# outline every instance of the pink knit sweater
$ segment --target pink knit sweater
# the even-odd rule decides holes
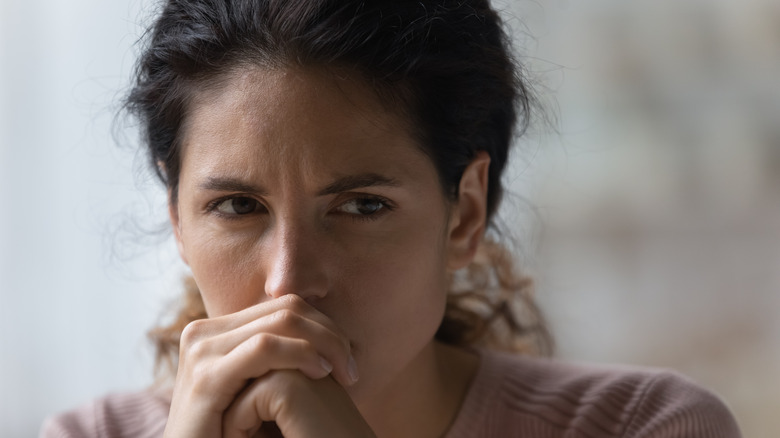
[[[607,438],[611,437],[674,438],[737,438],[741,436],[735,421],[729,411],[717,397],[675,373],[634,367],[603,367],[570,364],[547,359],[540,359],[483,351],[481,364],[457,417],[445,438]],[[107,396],[73,411],[48,419],[43,426],[40,437],[162,437],[170,404],[165,396],[150,390],[140,392]]]

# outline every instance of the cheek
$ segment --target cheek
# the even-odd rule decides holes
[[[416,221],[382,238],[382,243],[375,246],[375,251],[365,251],[361,257],[352,258],[351,269],[346,266],[339,282],[350,291],[346,299],[351,301],[351,315],[344,315],[344,319],[356,325],[350,332],[365,336],[364,342],[380,345],[393,351],[410,343],[423,342],[432,337],[439,325],[446,303],[448,280],[446,268],[444,239],[440,223]]]
[[[444,314],[448,287],[448,279],[444,257],[444,248],[441,226],[426,225],[417,220],[413,225],[399,229],[396,235],[388,236],[372,255],[367,251],[364,257],[354,259],[351,271],[345,271],[339,282],[350,289],[334,304],[338,307],[326,310],[350,338],[361,375],[361,385],[349,391],[359,401],[392,383],[395,379],[433,339]]]
[[[187,240],[187,254],[191,270],[203,298],[207,313],[211,317],[228,314],[241,310],[257,303],[265,296],[263,286],[258,280],[257,262],[252,244],[253,240],[249,236],[233,235],[226,235],[217,231],[200,230],[192,234],[197,237]]]

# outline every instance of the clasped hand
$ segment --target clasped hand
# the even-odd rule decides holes
[[[366,438],[375,436],[345,390],[358,380],[358,372],[349,341],[330,319],[296,295],[286,295],[228,315],[194,321],[187,326],[181,336],[179,362],[169,417],[165,432],[165,438],[189,437],[230,438],[264,436],[261,427],[264,422],[275,422],[285,438],[338,437]]]

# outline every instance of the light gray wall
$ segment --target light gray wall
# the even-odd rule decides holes
[[[46,1],[3,0],[0,4],[0,71],[0,204],[0,437],[35,436],[44,416],[73,406],[108,391],[135,388],[151,381],[151,356],[143,334],[157,319],[181,267],[169,251],[161,256],[158,251],[171,245],[155,245],[151,236],[133,228],[165,220],[164,211],[151,207],[163,202],[149,178],[134,177],[133,135],[128,133],[120,148],[111,135],[117,95],[124,86],[134,57],[131,47],[137,37],[142,5],[136,1]]]

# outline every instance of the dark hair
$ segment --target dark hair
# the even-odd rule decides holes
[[[444,193],[455,200],[461,175],[478,151],[487,151],[491,158],[489,171],[488,220],[493,217],[502,195],[501,176],[514,135],[526,130],[534,101],[520,69],[513,60],[500,18],[486,0],[405,1],[401,0],[168,0],[148,33],[147,44],[138,61],[135,82],[126,102],[127,109],[140,120],[152,167],[171,192],[171,202],[177,202],[180,156],[179,136],[194,97],[199,91],[219,84],[239,69],[250,66],[272,68],[305,67],[342,68],[359,74],[383,102],[389,103],[408,116],[422,149],[436,166]],[[491,303],[488,314],[453,303],[436,337],[455,344],[473,343],[484,334],[496,315],[503,316],[514,335],[546,333],[529,294],[529,283],[503,268],[505,280],[498,285],[520,296],[533,311],[532,323],[524,325],[506,309],[510,296]],[[507,263],[507,251],[489,250],[495,257],[486,266],[496,265],[496,256]],[[155,331],[157,337],[169,336],[178,345],[178,328],[168,332]],[[546,343],[538,340],[534,342],[544,351]]]

